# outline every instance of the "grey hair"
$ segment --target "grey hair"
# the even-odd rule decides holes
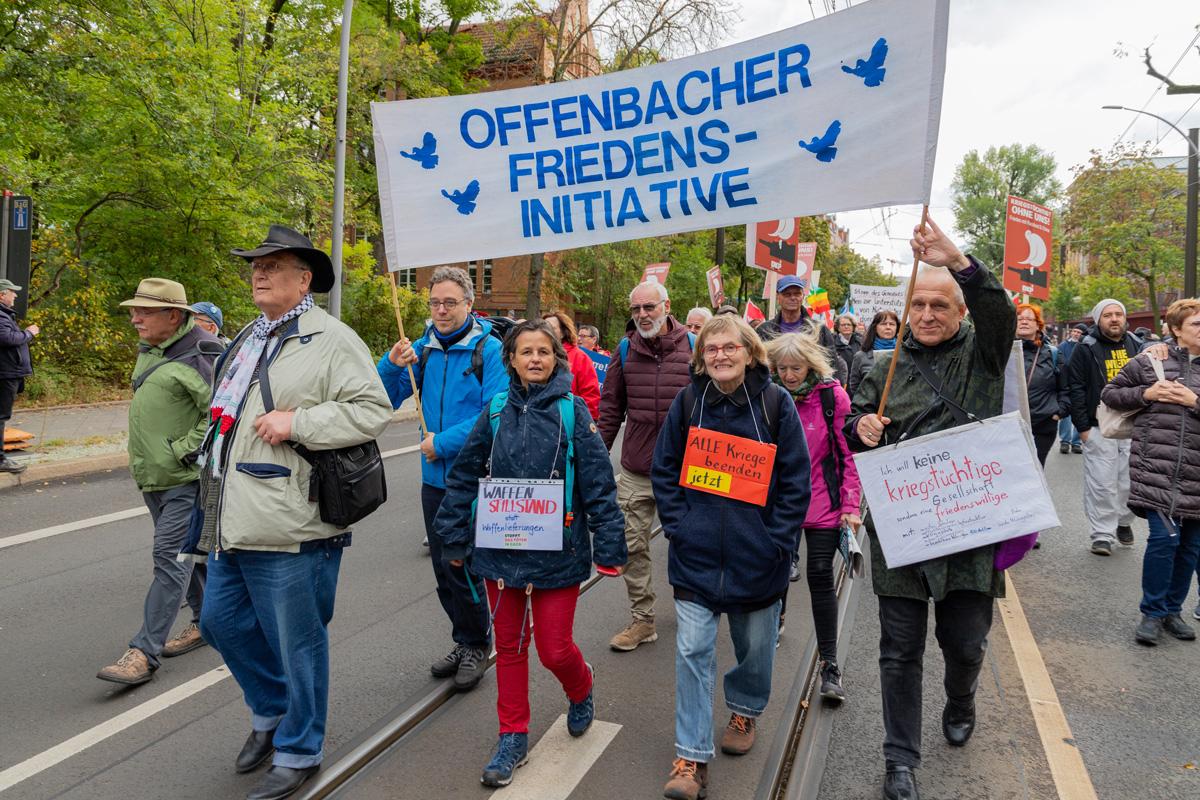
[[[599,340],[599,331],[596,326],[584,324],[578,327],[577,333],[581,335],[586,334],[598,340]]]
[[[690,309],[685,317],[685,321],[694,314],[698,314],[706,321],[713,318],[713,313],[710,309],[703,307],[695,307]]]
[[[453,282],[463,290],[465,300],[472,303],[475,298],[474,285],[466,271],[457,267],[443,266],[436,268],[430,280],[430,287],[442,282]]]
[[[793,360],[805,364],[822,380],[826,381],[833,378],[834,372],[831,353],[819,342],[819,329],[810,327],[805,333],[786,333],[767,343],[767,351],[772,369],[777,369],[780,362],[784,360]]]
[[[651,287],[655,289],[659,297],[660,302],[669,300],[668,292],[665,286],[657,281],[653,280],[650,280],[639,283],[630,293],[629,298],[630,305],[633,303],[633,294],[640,289]]]
[[[858,322],[857,317],[852,314],[846,313],[838,316],[835,322],[835,326],[840,323],[843,319],[848,319],[852,321],[856,326]]]
[[[960,308],[966,308],[965,298],[961,286],[951,273],[948,268],[936,267],[925,264],[922,264],[918,270],[916,280],[919,282],[923,276],[927,275],[948,277],[953,287],[953,295]]]

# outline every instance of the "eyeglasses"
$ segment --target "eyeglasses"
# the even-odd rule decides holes
[[[686,325],[688,330],[694,333],[698,333],[703,327],[703,323],[690,323]]]
[[[165,308],[146,308],[134,307],[129,309],[129,315],[131,319],[148,317],[155,314],[167,312],[173,309]]]
[[[702,351],[705,358],[714,358],[719,354],[723,354],[728,357],[732,357],[741,350],[746,348],[744,345],[728,343],[722,346],[710,345],[705,346]]]
[[[448,311],[453,311],[461,302],[455,299],[442,300],[430,299],[427,304],[431,310],[436,310],[439,306]]]
[[[253,260],[251,264],[252,271],[264,273],[268,275],[275,275],[286,269],[295,267],[295,264],[285,260],[277,261],[267,261]]]
[[[629,310],[631,316],[638,316],[639,311],[646,314],[650,314],[660,305],[665,301],[659,301],[654,303],[648,303],[633,305],[631,305]]]

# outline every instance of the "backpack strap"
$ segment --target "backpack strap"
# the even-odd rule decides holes
[[[199,340],[190,348],[168,356],[164,350],[165,358],[147,369],[131,382],[132,391],[136,392],[157,369],[167,364],[181,361],[197,356],[209,357],[215,360],[225,352],[225,348],[218,341]]]
[[[575,454],[574,448],[575,411],[573,394],[568,393],[565,397],[561,397],[558,401],[560,415],[567,440],[564,498],[565,507],[564,526],[564,533],[569,537],[574,518],[573,509],[574,473]]]
[[[482,334],[477,340],[472,351],[470,366],[463,374],[463,378],[473,373],[482,387],[483,382],[484,364],[483,349],[491,335],[487,334]]]
[[[619,357],[623,372],[624,371],[629,350],[630,342],[627,336],[620,340],[618,347]]]
[[[836,437],[835,426],[836,396],[833,386],[824,386],[819,388],[824,420],[827,428],[830,450],[828,454],[821,464],[822,473],[825,479],[827,490],[834,509],[840,509],[841,503],[841,473],[842,469],[841,454]]]
[[[494,438],[498,430],[500,414],[507,402],[508,396],[508,391],[504,390],[496,393],[491,399],[489,409],[489,420],[493,437]]]
[[[1052,358],[1052,363],[1053,367],[1056,372],[1058,371],[1058,359],[1059,353],[1058,348],[1054,345],[1049,345],[1050,350]]]

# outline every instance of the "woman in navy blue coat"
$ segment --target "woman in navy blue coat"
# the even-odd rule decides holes
[[[780,602],[787,586],[791,561],[809,504],[810,476],[806,438],[793,402],[785,389],[772,383],[765,348],[756,333],[738,317],[719,316],[704,324],[694,347],[692,384],[676,397],[658,437],[651,476],[659,516],[669,545],[668,566],[677,619],[676,666],[676,760],[664,793],[667,798],[696,798],[707,785],[707,763],[714,755],[712,725],[716,637],[721,614],[727,614],[738,664],[724,675],[724,697],[732,714],[721,742],[723,753],[743,755],[754,743],[756,719],[764,712],[769,697]],[[702,453],[704,430],[752,440],[743,451],[756,452],[760,443],[776,445],[772,472],[756,475],[769,488],[762,504],[748,501],[748,490],[735,477],[715,493],[680,485],[686,447]],[[735,465],[736,474],[749,474]]]
[[[593,562],[617,575],[627,559],[623,515],[617,503],[615,481],[608,453],[583,399],[570,394],[572,377],[563,347],[544,320],[520,322],[505,338],[503,354],[511,379],[505,402],[496,401],[480,415],[447,478],[447,492],[434,523],[443,544],[443,559],[457,567],[470,556],[472,569],[485,579],[497,653],[499,743],[480,780],[489,787],[510,784],[514,770],[527,760],[530,711],[528,696],[528,646],[532,635],[541,663],[558,678],[569,700],[567,725],[570,735],[581,736],[594,719],[593,672],[573,640],[573,623],[579,584],[589,577]],[[562,549],[541,550],[476,547],[473,513],[481,478],[559,479],[573,484],[570,513],[564,513]],[[574,454],[574,464],[568,468],[568,451]]]

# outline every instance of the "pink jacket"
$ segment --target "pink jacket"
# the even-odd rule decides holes
[[[567,354],[571,373],[573,378],[571,389],[572,393],[582,398],[587,406],[594,420],[599,420],[600,387],[594,364],[589,356],[575,345],[563,342]]]
[[[859,514],[861,498],[861,483],[850,451],[842,431],[850,408],[850,398],[835,380],[818,385],[808,396],[795,403],[806,436],[811,466],[811,497],[804,528],[838,528],[841,514]],[[841,487],[841,508],[833,509],[821,464],[830,452],[828,428],[824,419],[820,386],[833,386],[835,397],[834,434],[842,458]]]

